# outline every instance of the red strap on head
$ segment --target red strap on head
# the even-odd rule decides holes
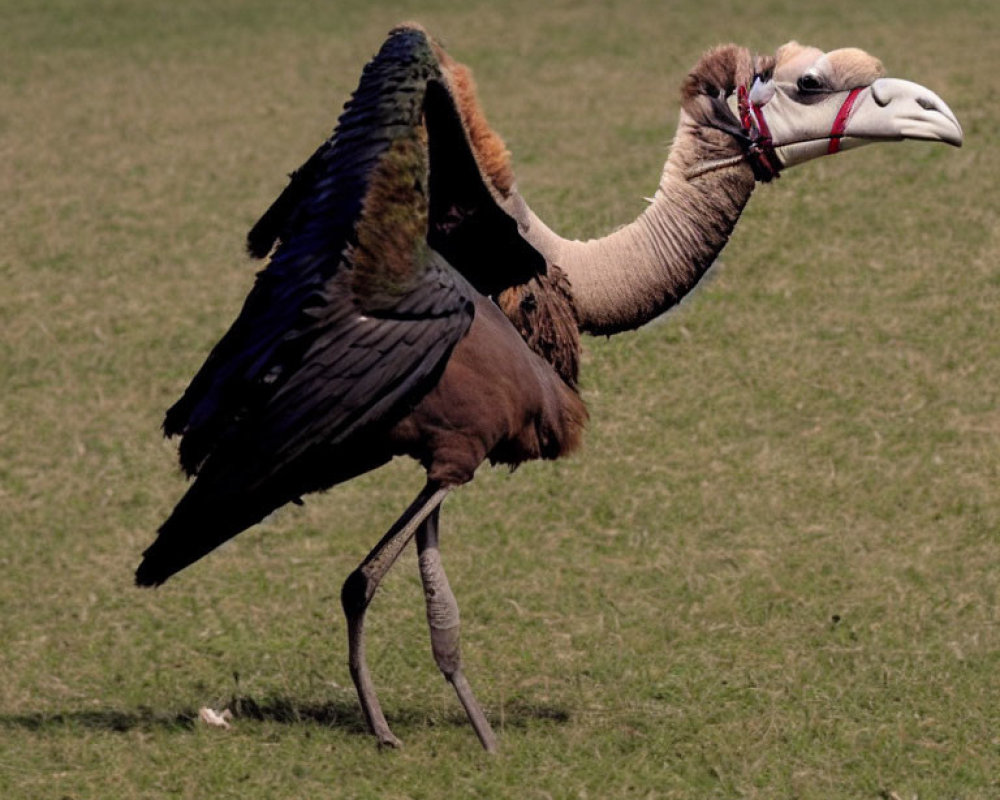
[[[830,133],[830,138],[828,154],[834,154],[840,151],[841,140],[844,135],[848,119],[854,104],[863,88],[855,88],[850,92],[839,110]]]
[[[780,176],[781,161],[775,152],[769,128],[761,108],[750,101],[748,86],[740,85],[737,92],[740,121],[743,130],[752,140],[746,152],[757,179],[766,182]]]
[[[750,131],[751,123],[749,104],[748,90],[746,86],[742,85],[738,87],[737,97],[738,95],[738,107],[740,115],[740,121],[745,131]]]

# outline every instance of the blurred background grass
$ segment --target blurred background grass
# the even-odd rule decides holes
[[[1000,794],[998,663],[998,265],[996,3],[912,3],[552,2],[308,3],[0,0],[0,224],[0,377],[0,794],[5,797],[436,797],[992,797]],[[883,58],[891,73],[933,87],[956,111],[967,133],[963,150],[916,143],[874,147],[804,166],[759,190],[709,282],[679,311],[635,334],[587,342],[582,385],[593,416],[584,452],[566,463],[527,465],[513,475],[487,469],[446,504],[443,551],[461,605],[469,676],[501,733],[501,756],[485,759],[429,655],[416,569],[405,556],[372,607],[369,656],[387,713],[406,749],[379,755],[362,729],[350,683],[338,596],[342,580],[423,483],[418,467],[402,462],[275,516],[152,593],[132,588],[131,570],[185,485],[158,423],[236,312],[257,268],[241,255],[244,232],[331,128],[363,65],[395,22],[418,18],[475,72],[488,116],[510,145],[524,196],[565,236],[592,237],[634,217],[655,187],[676,119],[678,83],[706,47],[730,40],[767,52],[792,37],[821,47],[860,46]],[[233,732],[204,731],[190,721],[199,706],[236,701],[241,711]]]

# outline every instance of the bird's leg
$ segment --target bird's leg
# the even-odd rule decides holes
[[[438,543],[439,506],[435,508],[417,532],[417,539],[419,566],[425,597],[433,656],[439,668],[445,677],[453,686],[482,745],[487,752],[495,752],[497,748],[496,738],[462,670],[459,641],[460,620],[458,606],[442,565]]]
[[[414,501],[377,544],[361,564],[346,580],[342,588],[341,601],[347,621],[349,652],[349,669],[357,691],[364,716],[371,731],[382,745],[398,747],[401,743],[392,733],[380,707],[365,657],[364,620],[366,610],[380,582],[418,528],[422,527],[429,515],[436,512],[449,489],[429,482]]]

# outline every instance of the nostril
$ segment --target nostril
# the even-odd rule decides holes
[[[919,97],[916,102],[919,106],[925,110],[932,111],[938,110],[935,102],[927,98]]]

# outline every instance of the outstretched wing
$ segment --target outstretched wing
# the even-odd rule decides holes
[[[521,235],[516,221],[498,204],[515,189],[509,154],[499,136],[491,129],[480,107],[470,70],[455,61],[419,27],[412,24],[395,29],[375,62],[383,58],[387,48],[401,42],[420,63],[420,74],[427,83],[410,87],[422,105],[429,171],[430,196],[428,242],[482,294],[493,295],[546,273],[546,261]],[[294,235],[301,222],[298,213],[302,200],[312,192],[333,140],[325,142],[292,176],[287,187],[247,234],[247,248],[251,255],[262,259],[275,244]],[[371,143],[363,136],[354,137],[360,151]]]
[[[197,479],[163,526],[136,574],[139,584],[158,584],[284,503],[375,466],[389,456],[379,450],[376,433],[392,423],[434,384],[452,349],[472,322],[474,289],[428,245],[427,155],[421,123],[426,87],[437,69],[424,37],[408,30],[393,34],[366,69],[330,143],[311,159],[308,187],[286,205],[278,245],[267,268],[259,276],[237,320],[215,348],[179,402],[169,410],[163,429],[169,434],[181,433],[181,463]]]
[[[236,321],[213,350],[179,401],[167,413],[163,426],[166,435],[183,435],[180,452],[182,466],[190,474],[195,474],[233,419],[247,417],[248,405],[259,405],[276,391],[279,375],[289,369],[284,365],[304,355],[310,334],[318,328],[316,316],[329,303],[346,255],[357,245],[357,226],[375,167],[398,139],[419,135],[426,83],[437,75],[435,60],[423,36],[403,31],[389,37],[377,56],[369,63],[330,140],[296,173],[288,188],[255,228],[250,238],[268,250],[276,240],[281,243],[267,268],[261,272]],[[405,216],[417,212],[404,207],[397,212]],[[367,299],[361,295],[354,301],[362,305]]]

